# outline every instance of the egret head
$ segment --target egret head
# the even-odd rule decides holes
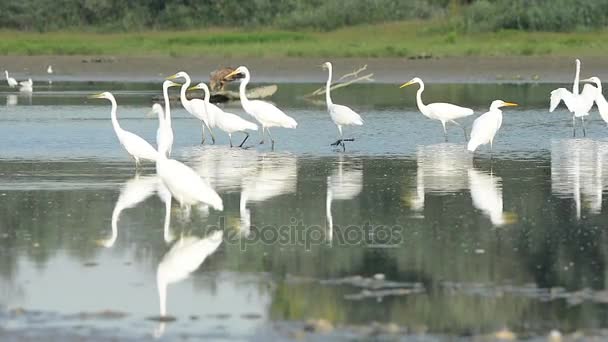
[[[490,108],[491,110],[495,110],[502,107],[514,106],[518,106],[518,104],[509,102],[506,102],[502,100],[497,100],[493,101]]]
[[[243,66],[239,66],[239,67],[229,74],[224,77],[227,78],[238,75],[242,75],[245,77],[246,77],[251,74],[250,73],[247,67]],[[243,78],[241,77],[236,77],[239,78]]]
[[[419,83],[417,84],[422,84],[422,80],[418,77],[414,77],[414,78],[400,86],[400,88],[403,88],[413,84]]]
[[[181,71],[177,73],[168,77],[167,76],[167,80],[171,80],[179,78],[189,79],[189,75],[185,72],[183,71]]]
[[[326,62],[322,64],[321,67],[326,70],[329,69],[333,68],[332,67],[332,66],[331,62]]]
[[[147,114],[146,112],[146,116],[153,116],[151,115],[156,114],[159,116],[163,116],[164,118],[164,112],[163,108],[160,104],[156,103],[154,103],[151,110]]]
[[[182,86],[181,85],[170,80],[165,80],[163,83],[163,88],[176,87]]]
[[[89,98],[107,99],[110,100],[114,99],[113,95],[109,92],[103,92],[98,94],[92,95],[90,95]]]
[[[204,91],[205,93],[209,93],[209,89],[207,85],[203,82],[201,82],[196,85],[189,88],[187,89],[190,90],[195,90],[199,89]]]
[[[589,77],[591,78],[581,80],[581,82],[587,82],[592,83],[601,84],[601,80],[597,77],[593,76],[595,77]]]
[[[576,59],[575,62],[578,67],[580,67],[581,61],[578,59]]]

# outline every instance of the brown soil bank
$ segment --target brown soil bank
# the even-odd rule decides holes
[[[114,81],[121,82],[130,81],[137,82],[160,81],[164,77],[181,70],[189,72],[194,79],[207,81],[210,71],[222,66],[237,66],[243,64],[251,69],[253,82],[304,82],[323,83],[327,74],[318,66],[326,60],[314,58],[234,58],[155,57],[103,56],[98,57],[84,56],[0,56],[0,68],[9,70],[18,80],[30,77],[34,79],[47,80],[46,67],[52,64],[55,73],[51,76],[54,81]],[[334,63],[334,71],[338,76],[352,71],[367,63],[369,72],[373,72],[376,82],[387,83],[405,82],[417,75],[428,82],[441,83],[480,83],[517,81],[533,82],[570,83],[574,77],[574,58],[570,57],[452,57],[439,59],[372,58],[335,58],[330,60]],[[600,57],[587,57],[582,59],[582,77],[598,76],[602,79],[608,79],[608,59]]]

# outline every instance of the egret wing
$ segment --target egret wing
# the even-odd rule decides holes
[[[329,106],[329,112],[332,119],[337,125],[362,125],[363,121],[360,115],[355,112],[350,108],[343,105],[333,104]]]
[[[281,110],[275,106],[267,102],[259,100],[253,100],[255,101],[250,101],[250,105],[254,112],[256,119],[267,126],[275,126],[289,128],[297,128],[297,123],[294,119],[287,115]]]
[[[133,133],[124,130],[118,134],[120,142],[127,151],[127,152],[135,157],[148,160],[155,161],[157,160],[158,153],[156,149],[145,140],[137,135]]]
[[[432,103],[427,106],[431,111],[434,116],[439,120],[449,121],[472,115],[475,113],[472,109],[455,105],[448,103]]]

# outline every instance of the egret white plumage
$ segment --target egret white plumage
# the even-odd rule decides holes
[[[433,103],[426,105],[423,102],[421,96],[425,88],[423,81],[420,78],[416,77],[408,82],[400,86],[400,89],[416,83],[421,86],[417,92],[417,105],[421,113],[428,118],[435,120],[439,120],[442,124],[446,142],[447,140],[446,122],[451,122],[459,126],[461,125],[455,121],[455,120],[472,115],[474,113],[472,109],[459,106],[447,103]],[[466,131],[464,127],[462,127],[464,131],[466,140]]]
[[[505,102],[501,100],[496,100],[492,102],[489,111],[476,118],[473,124],[467,149],[472,152],[476,150],[478,146],[490,143],[490,148],[492,148],[494,138],[501,126],[503,117],[500,108],[507,106],[518,106],[515,103]]]
[[[48,65],[47,70],[47,74],[49,74],[49,75],[53,74],[53,70],[52,65]]]
[[[204,144],[205,140],[205,126],[209,131],[212,139],[212,143],[215,144],[215,137],[210,127],[213,127],[213,122],[209,121],[213,118],[208,117],[203,100],[197,99],[188,100],[186,96],[186,90],[190,87],[191,83],[191,79],[187,73],[183,71],[181,71],[169,77],[166,79],[170,80],[178,78],[182,78],[186,81],[181,86],[180,96],[180,100],[184,108],[192,115],[203,122],[202,131],[202,137],[201,144]]]
[[[348,139],[343,138],[342,126],[353,125],[363,125],[363,121],[359,114],[358,114],[348,107],[343,105],[334,104],[331,98],[330,91],[332,79],[332,64],[329,62],[325,62],[322,66],[323,68],[328,70],[328,77],[326,85],[326,93],[325,91],[326,99],[327,109],[333,122],[336,124],[339,133],[338,140],[331,145],[334,146],[342,145],[343,149],[345,149],[344,141],[355,141],[352,138]]]
[[[19,85],[23,87],[33,87],[33,82],[31,78],[28,78],[28,80],[22,81],[19,82]]]
[[[274,140],[271,135],[269,129],[270,127],[297,128],[297,122],[291,117],[287,115],[281,110],[272,104],[261,100],[249,100],[246,95],[246,88],[251,78],[250,72],[247,67],[241,66],[225,77],[229,77],[241,74],[245,75],[240,84],[240,98],[243,110],[255,118],[262,126],[262,139],[259,144],[264,144],[264,132],[267,131],[272,143],[272,147],[274,147]]]
[[[572,121],[573,125],[573,134],[575,137],[576,133],[575,123],[577,116],[581,118],[583,130],[583,134],[586,135],[586,131],[584,123],[584,117],[587,116],[593,105],[596,98],[597,88],[587,83],[583,88],[583,92],[579,93],[579,80],[581,63],[579,59],[576,59],[576,69],[572,92],[571,92],[564,88],[559,88],[552,91],[550,97],[550,112],[554,111],[562,100],[565,104],[569,111],[573,113]]]
[[[241,148],[249,137],[247,130],[253,130],[257,131],[257,125],[253,123],[243,119],[237,115],[225,112],[214,104],[210,103],[210,91],[208,87],[205,83],[202,82],[188,89],[189,90],[200,89],[204,91],[204,104],[205,104],[208,117],[212,118],[211,120],[214,124],[214,126],[227,133],[229,137],[230,145],[232,148],[233,146],[231,138],[232,133],[239,132],[246,134],[244,139],[239,146]]]
[[[109,92],[105,92],[91,96],[91,98],[100,98],[109,100],[112,106],[111,111],[111,119],[114,130],[118,138],[120,143],[127,152],[135,159],[136,167],[139,166],[140,159],[155,161],[157,160],[159,154],[156,149],[145,140],[137,135],[121,128],[117,119],[117,104],[113,95]]]
[[[19,85],[15,78],[9,76],[9,74],[7,70],[5,70],[5,75],[7,82],[9,86],[9,87],[13,88]]]
[[[181,206],[188,208],[192,205],[201,203],[205,205],[209,205],[218,210],[223,210],[223,201],[213,188],[209,184],[206,180],[202,179],[192,168],[176,160],[166,158],[166,150],[167,146],[163,145],[164,150],[159,150],[156,162],[156,170],[163,183],[175,199],[179,202]]]
[[[171,122],[171,118],[170,103],[168,93],[168,88],[181,85],[171,81],[167,80],[163,82],[163,93],[165,105],[165,110],[158,104],[154,104],[152,108],[153,113],[157,114],[159,121],[156,138],[157,146],[158,151],[166,151],[168,157],[171,153],[174,137]]]
[[[603,120],[608,124],[608,103],[603,95],[602,91],[602,87],[601,80],[597,77],[592,77],[587,79],[581,80],[581,82],[590,82],[594,83],[597,87],[595,102],[597,106],[600,115]]]

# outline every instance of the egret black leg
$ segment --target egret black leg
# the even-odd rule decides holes
[[[268,135],[270,139],[271,143],[271,149],[274,150],[275,141],[274,140],[271,134],[269,129],[267,128]]]
[[[586,137],[586,130],[584,116],[581,117],[582,122],[583,136]]]
[[[239,146],[241,148],[242,148],[244,144],[247,140],[249,137],[249,133],[245,132],[243,132],[247,135],[245,137]]]

